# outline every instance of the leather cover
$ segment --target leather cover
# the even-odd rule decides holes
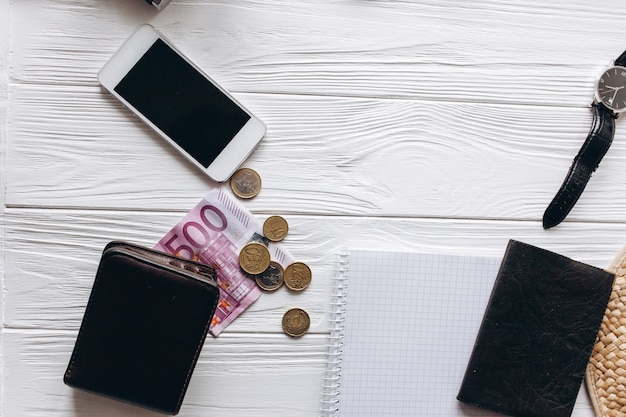
[[[70,386],[127,402],[167,414],[177,414],[179,410],[197,359],[203,345],[219,296],[215,273],[212,267],[123,242],[111,242],[104,250],[72,355],[63,381]]]
[[[460,401],[515,417],[569,417],[572,412],[599,327],[611,293],[614,275],[600,269],[578,262],[557,254],[516,241],[510,241],[500,268],[458,396]]]
[[[572,163],[562,185],[544,213],[543,220],[543,227],[547,229],[555,226],[564,220],[580,197],[588,182],[612,143],[615,127],[615,116],[612,111],[601,104],[594,104],[592,108],[593,114],[593,121],[592,126],[584,143]]]

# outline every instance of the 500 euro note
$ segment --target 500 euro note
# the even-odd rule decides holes
[[[185,258],[195,260],[213,266],[217,273],[217,279],[220,290],[220,299],[209,330],[215,337],[262,294],[254,279],[241,270],[239,264],[239,252],[250,241],[262,241],[267,244],[267,240],[263,237],[262,226],[241,204],[233,199],[221,188],[216,188],[211,191],[155,245],[155,249]],[[294,261],[293,257],[277,243],[273,243],[268,246],[272,259],[285,267]]]

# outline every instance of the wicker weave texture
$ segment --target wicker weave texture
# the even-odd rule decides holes
[[[595,413],[597,417],[626,417],[626,248],[624,248],[608,270],[616,274],[613,289],[587,369],[586,376],[586,381]]]

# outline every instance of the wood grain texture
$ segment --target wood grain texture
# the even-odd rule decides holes
[[[284,214],[291,226],[285,245],[295,258],[309,263],[313,271],[313,285],[300,295],[285,290],[264,294],[218,338],[208,337],[180,416],[317,416],[328,337],[329,308],[336,252],[345,247],[501,256],[509,238],[527,242],[603,268],[626,243],[626,195],[623,170],[626,163],[626,127],[618,120],[615,142],[565,224],[545,232],[539,222],[589,129],[594,80],[602,68],[626,48],[622,34],[626,9],[620,1],[481,0],[468,3],[449,0],[353,1],[313,0],[175,0],[161,13],[140,0],[17,0],[0,0],[0,173],[2,212],[0,227],[0,279],[3,287],[0,397],[0,416],[153,416],[150,412],[66,388],[61,381],[82,317],[102,248],[109,240],[122,239],[151,246],[216,185],[189,164],[98,86],[97,72],[138,24],[151,23],[269,125],[267,135],[245,164],[257,170],[264,180],[261,195],[243,203],[261,220],[271,214]],[[293,306],[305,307],[313,319],[310,332],[300,339],[290,339],[281,332],[282,313]],[[573,417],[593,416],[584,387]],[[387,285],[391,277],[381,277],[381,285]]]
[[[86,4],[70,0],[42,4],[35,0],[23,0],[14,4],[14,19],[21,25],[14,35],[15,44],[21,46],[14,57],[16,81],[30,83],[95,84],[95,74],[136,25],[148,21],[159,27],[204,68],[232,91],[375,97],[403,97],[444,100],[507,102],[534,104],[587,105],[590,97],[585,92],[603,64],[623,51],[621,42],[613,33],[621,26],[626,13],[618,7],[591,5],[583,0],[556,3],[547,7],[543,1],[532,5],[496,0],[475,2],[470,6],[453,2],[411,1],[389,3],[373,2],[334,3],[307,0],[292,4],[286,1],[180,2],[157,15],[144,5],[121,0]],[[602,20],[602,25],[589,28],[594,19]]]
[[[97,86],[96,73],[137,23],[151,20],[267,123],[268,135],[247,163],[261,172],[266,186],[262,197],[251,203],[255,211],[274,211],[281,195],[290,196],[278,204],[284,212],[438,217],[539,219],[563,178],[589,127],[593,80],[604,63],[619,53],[620,44],[607,51],[613,37],[598,43],[620,21],[618,12],[605,20],[598,34],[579,30],[594,16],[604,16],[604,7],[571,2],[558,13],[551,7],[484,2],[471,7],[409,1],[394,7],[366,4],[343,5],[303,2],[287,7],[284,2],[255,2],[227,3],[181,2],[159,14],[146,13],[144,4],[113,2],[91,4],[63,1],[40,5],[28,0],[15,3],[11,89],[13,111],[9,115],[8,205],[80,207],[183,209],[213,185]],[[569,220],[626,221],[621,166],[626,158],[625,134],[619,128],[615,143]],[[607,195],[615,199],[615,205],[596,204]]]
[[[9,52],[10,22],[11,12],[9,0],[0,0],[0,285],[5,289],[5,261],[4,250],[6,242],[5,235],[5,224],[4,217],[6,193],[6,185],[7,163],[6,157],[7,151],[7,113],[9,105],[8,100],[9,72]],[[0,374],[4,375],[5,371],[4,346],[4,335],[5,331],[4,320],[4,308],[5,304],[3,291],[2,298],[0,302],[0,318],[2,325],[0,328]],[[6,385],[4,378],[0,378],[0,404],[4,404],[5,394],[3,387]],[[4,410],[0,406],[0,416],[6,416]]]
[[[265,416],[268,412],[280,416],[317,416],[324,359],[327,351],[328,312],[335,254],[343,247],[366,247],[375,249],[408,250],[500,256],[510,237],[553,250],[600,267],[606,267],[620,248],[615,242],[621,242],[626,234],[626,225],[593,225],[585,223],[566,224],[558,235],[540,231],[534,222],[421,219],[289,216],[290,233],[285,243],[295,256],[310,264],[314,275],[312,286],[302,293],[295,295],[282,290],[264,295],[218,337],[207,340],[181,415]],[[111,239],[124,239],[148,245],[156,241],[168,226],[178,220],[178,213],[98,211],[89,210],[7,209],[7,238],[11,245],[6,251],[5,386],[6,394],[5,415],[36,416],[45,405],[48,415],[102,416],[107,415],[146,415],[129,406],[70,390],[61,381],[85,307],[102,247]],[[289,339],[280,331],[280,320],[285,310],[296,305],[306,308],[312,319],[312,330],[301,339]],[[575,417],[589,417],[589,403],[584,390],[576,407]],[[381,286],[386,281],[394,277],[381,277]],[[36,400],[23,401],[27,396]]]
[[[267,416],[269,412],[276,416],[316,416],[320,398],[310,393],[320,389],[325,358],[326,336],[312,335],[285,343],[287,336],[274,334],[223,334],[218,339],[207,339],[198,361],[179,416]],[[4,388],[7,401],[3,406],[3,415],[33,417],[42,415],[64,417],[70,415],[79,417],[138,416],[155,417],[159,414],[115,401],[75,390],[63,384],[63,376],[70,358],[77,332],[35,330],[25,331],[6,330],[4,340],[8,358],[4,370],[10,381]]]
[[[591,112],[586,108],[574,108],[409,101],[274,95],[239,95],[268,125],[268,134],[245,164],[259,171],[265,184],[261,195],[249,203],[253,210],[266,212],[309,213],[472,218],[509,218],[538,220],[561,183],[591,124]],[[98,88],[19,85],[14,87],[14,111],[10,114],[8,155],[9,159],[7,203],[12,206],[99,207],[130,209],[186,209],[215,185],[181,157],[160,138]],[[614,143],[568,220],[626,221],[626,194],[622,192],[622,167],[626,162],[626,132],[618,129]],[[609,196],[614,200],[612,205],[598,204]]]
[[[626,225],[592,225],[585,223],[574,223],[563,226],[558,235],[544,231],[533,222],[452,220],[446,219],[400,219],[349,217],[286,216],[291,228],[284,244],[295,258],[309,264],[313,272],[313,284],[302,293],[291,293],[284,288],[276,292],[263,294],[245,313],[228,327],[227,331],[281,333],[281,319],[284,312],[295,305],[305,308],[312,317],[311,333],[324,333],[328,331],[328,307],[331,301],[331,286],[334,275],[335,256],[344,247],[361,247],[392,250],[465,253],[478,255],[501,256],[510,238],[560,252],[564,255],[603,268],[607,267],[615,254],[622,248]],[[102,250],[110,240],[124,240],[151,246],[159,240],[180,217],[178,213],[16,209],[6,209],[6,240],[12,244],[5,249],[6,266],[5,325],[17,329],[49,329],[78,330]],[[386,278],[381,277],[381,286]]]

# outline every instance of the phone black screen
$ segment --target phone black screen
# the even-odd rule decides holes
[[[165,43],[159,38],[140,59],[114,89],[119,94],[201,164],[207,168],[251,117]]]

